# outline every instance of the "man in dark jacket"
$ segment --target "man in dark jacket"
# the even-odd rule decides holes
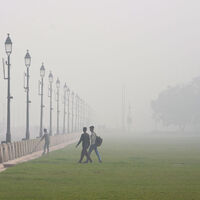
[[[85,126],[83,129],[83,134],[82,134],[78,143],[76,146],[77,148],[78,146],[82,141],[82,149],[81,156],[79,162],[80,163],[82,162],[84,155],[87,157],[87,161],[88,159],[91,163],[92,161],[87,151],[88,147],[89,149],[90,143],[90,139],[89,134],[85,131],[87,131],[87,129]]]

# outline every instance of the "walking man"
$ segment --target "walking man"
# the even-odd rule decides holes
[[[43,156],[46,152],[46,149],[48,154],[49,152],[50,138],[50,137],[48,133],[46,127],[44,130],[44,134],[41,139],[40,141],[42,141],[44,139],[45,140],[44,149]]]
[[[82,142],[82,149],[81,156],[79,162],[80,164],[82,161],[84,156],[88,157],[87,158],[87,162],[89,160],[92,164],[92,161],[87,151],[87,149],[88,149],[90,145],[90,140],[88,132],[87,134],[87,129],[85,126],[83,129],[83,134],[82,134],[78,143],[76,146],[76,149],[81,142]]]
[[[90,126],[90,130],[91,134],[90,139],[91,137],[91,146],[90,146],[88,154],[90,155],[93,150],[94,150],[97,156],[100,163],[102,162],[100,155],[97,148],[96,140],[97,136],[95,132],[94,131],[94,126]],[[89,160],[85,161],[88,162],[88,161]]]

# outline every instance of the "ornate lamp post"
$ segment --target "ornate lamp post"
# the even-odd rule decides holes
[[[66,106],[68,106],[67,111],[68,116],[66,117],[68,117],[67,122],[67,132],[69,135],[70,131],[70,122],[69,124],[70,120],[70,90],[71,89],[67,88],[67,101],[68,105]]]
[[[72,134],[74,130],[74,94],[73,90],[71,94],[72,104],[71,108],[72,110],[72,119],[71,124],[72,122],[71,127],[72,125],[71,130]]]
[[[57,78],[56,84],[57,92],[56,98],[57,97],[56,99],[57,103],[57,132],[55,133],[59,134],[59,112],[60,114],[59,107],[59,94],[60,84],[60,80]]]
[[[10,56],[12,52],[12,42],[10,38],[9,33],[5,42],[5,49],[7,56],[7,61],[6,63],[8,67],[7,78],[5,75],[5,68],[4,71],[4,79],[8,81],[7,94],[7,124],[6,141],[7,143],[11,142],[11,138],[10,121],[10,101],[12,98],[12,96],[10,94]]]
[[[65,128],[66,114],[66,100],[67,88],[68,90],[66,83],[65,84],[63,90],[64,88],[64,103],[63,101],[64,107],[63,120],[63,134],[67,133],[66,132]]]
[[[49,133],[51,137],[52,135],[52,113],[53,109],[52,104],[52,89],[53,79],[53,75],[50,71],[49,76],[49,95],[48,95],[50,99],[50,124]]]
[[[25,73],[26,83],[26,87],[24,84],[24,88],[26,93],[26,140],[29,140],[30,138],[29,123],[29,106],[30,102],[29,97],[29,78],[30,78],[29,74],[29,70],[31,63],[31,57],[28,50],[27,51],[27,52],[24,59],[25,59],[25,65],[27,69],[27,72]]]
[[[42,65],[40,69],[40,73],[41,81],[39,81],[39,94],[41,97],[41,101],[40,116],[40,137],[42,137],[43,133],[43,107],[44,109],[43,100],[43,92],[44,84],[43,80],[45,75],[45,69],[43,63],[42,64]]]

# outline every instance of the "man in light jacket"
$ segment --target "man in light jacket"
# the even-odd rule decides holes
[[[94,150],[97,156],[100,163],[102,162],[100,155],[97,148],[96,142],[96,138],[97,136],[95,132],[94,131],[94,126],[90,126],[90,130],[91,134],[90,139],[91,139],[91,143],[88,154],[90,155],[92,152]],[[86,164],[88,161],[87,159]]]

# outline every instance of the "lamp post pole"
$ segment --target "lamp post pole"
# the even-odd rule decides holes
[[[74,128],[74,93],[73,90],[71,94],[72,104],[71,108],[72,110],[72,119],[71,124],[72,122],[71,127],[71,131],[73,134]]]
[[[67,86],[65,82],[64,89],[64,107],[63,120],[63,134],[67,133],[66,132],[65,124],[66,120],[66,100]]]
[[[77,132],[79,129],[79,96],[77,94]]]
[[[45,75],[45,69],[43,63],[42,64],[42,65],[40,69],[41,82],[40,80],[39,83],[39,95],[41,96],[41,100],[40,113],[40,134],[39,134],[41,138],[43,134],[43,107],[44,109],[43,100],[43,92],[44,84],[43,80]]]
[[[52,87],[53,79],[53,75],[50,71],[49,76],[49,95],[48,95],[50,99],[50,126],[49,124],[50,128],[49,126],[49,133],[51,137],[52,135],[52,113],[53,109],[52,104]]]
[[[29,68],[31,64],[31,57],[27,49],[27,52],[25,56],[25,65],[27,69],[27,71],[25,75],[26,81],[26,87],[24,84],[24,88],[26,92],[26,140],[29,140],[30,138],[29,123],[29,106],[30,102],[29,97],[29,77],[30,79],[29,72]]]
[[[70,120],[70,90],[71,89],[67,88],[67,104],[68,102],[67,107],[67,119],[68,117],[67,122],[67,132],[69,135],[70,131],[70,122],[69,124]]]
[[[87,103],[85,101],[84,106],[84,123],[87,127]]]
[[[87,120],[88,126],[90,123],[90,107],[91,106],[87,105]]]
[[[79,112],[78,115],[78,125],[80,131],[81,128],[81,99],[79,96],[78,101]]]
[[[81,123],[80,125],[81,117],[81,100],[79,96],[78,98],[78,109],[79,107],[78,112],[78,128],[80,131],[81,127]]]
[[[7,143],[11,142],[11,137],[10,122],[10,102],[11,98],[10,91],[10,55],[8,55],[8,63],[7,61],[8,69],[8,81],[7,96],[7,128],[6,141]]]
[[[56,85],[57,89],[57,96],[56,94],[57,98],[56,97],[57,105],[57,132],[55,133],[59,134],[59,112],[60,114],[59,107],[59,93],[60,85],[60,81],[57,77]]]
[[[75,100],[75,131],[79,130],[78,129],[78,96],[76,93]]]
[[[81,103],[82,111],[82,128],[84,125],[84,101],[82,99]]]
[[[88,126],[91,122],[90,121],[90,106],[88,104],[87,109],[87,116]]]
[[[7,56],[7,61],[6,63],[8,68],[7,77],[5,77],[5,67],[4,70],[4,79],[8,81],[7,90],[7,127],[6,138],[6,142],[9,143],[11,142],[11,138],[10,121],[10,102],[12,98],[10,94],[10,56],[12,52],[12,42],[9,35],[8,33],[7,38],[5,42],[5,49]]]

